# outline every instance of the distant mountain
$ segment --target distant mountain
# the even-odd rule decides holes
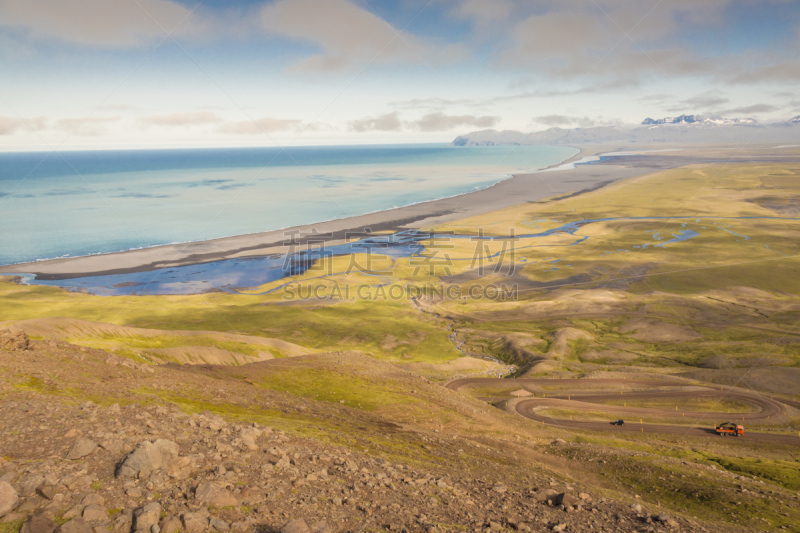
[[[646,118],[641,125],[655,125],[678,124],[696,124],[705,126],[730,125],[753,125],[758,123],[755,119],[749,118],[739,118],[731,119],[720,117],[705,117],[697,115],[681,115],[675,118],[670,117],[655,120],[651,118]]]
[[[800,141],[800,115],[787,121],[760,125],[755,119],[741,118],[706,117],[695,115],[680,115],[682,116],[657,119],[647,118],[640,125],[613,127],[576,128],[572,129],[552,128],[543,131],[527,133],[516,131],[483,130],[456,137],[452,144],[456,146],[524,145],[566,145],[616,142],[621,143],[712,143],[771,142]]]
[[[676,118],[664,118],[655,120],[651,118],[647,118],[641,123],[644,125],[669,124],[690,123],[694,123],[697,121],[694,115],[682,115]]]

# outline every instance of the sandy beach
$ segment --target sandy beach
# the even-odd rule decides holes
[[[24,273],[51,280],[95,275],[118,274],[152,270],[160,268],[202,263],[225,259],[286,253],[289,249],[287,235],[300,233],[295,242],[302,245],[309,240],[332,242],[342,242],[345,238],[373,233],[413,228],[427,228],[471,216],[525,203],[583,193],[619,180],[636,177],[667,168],[712,161],[694,151],[690,150],[659,154],[626,155],[609,157],[606,161],[550,171],[546,169],[532,173],[519,174],[485,189],[465,194],[368,214],[284,229],[196,242],[168,245],[116,253],[50,260],[4,266],[0,267],[0,273]],[[596,148],[584,150],[554,168],[602,152]],[[314,231],[319,237],[307,237]],[[610,147],[605,152],[617,151]]]

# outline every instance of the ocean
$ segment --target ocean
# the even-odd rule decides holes
[[[384,210],[483,189],[516,173],[531,171],[555,164],[577,153],[574,148],[537,146],[456,147],[444,144],[319,147],[103,151],[44,153],[0,153],[0,265],[47,259],[114,252],[174,243],[196,241],[279,229]]]

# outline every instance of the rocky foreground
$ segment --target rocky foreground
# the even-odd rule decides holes
[[[407,464],[394,463],[257,424],[230,421],[209,412],[189,414],[155,398],[150,402],[100,406],[90,401],[77,402],[33,388],[3,386],[0,390],[0,527],[2,533],[151,533],[251,531],[289,533],[386,530],[393,531],[706,531],[695,523],[665,515],[649,515],[640,504],[624,505],[593,496],[592,491],[546,478],[533,487],[484,481],[482,475],[463,471],[432,472]],[[49,355],[78,363],[87,358],[86,351],[63,343],[48,344],[19,335],[0,338],[0,361],[18,363],[35,354],[38,345],[47,346]],[[94,349],[88,356],[118,367],[118,359]],[[153,369],[125,361],[132,371],[148,376]],[[14,363],[0,369],[15,373]]]

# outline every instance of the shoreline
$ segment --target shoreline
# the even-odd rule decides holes
[[[216,261],[288,253],[290,249],[289,235],[299,232],[302,236],[293,243],[298,246],[322,241],[326,243],[343,242],[347,239],[367,237],[371,234],[431,227],[456,220],[525,203],[533,203],[548,199],[571,197],[597,189],[619,180],[640,176],[663,168],[663,157],[653,156],[653,165],[626,166],[623,161],[594,165],[581,165],[570,168],[558,168],[599,153],[575,146],[578,152],[565,160],[533,172],[513,175],[484,189],[396,208],[355,216],[288,228],[201,241],[156,246],[118,252],[54,259],[0,266],[0,275],[24,274],[33,275],[40,280],[55,280],[150,271],[172,267],[208,263]]]

